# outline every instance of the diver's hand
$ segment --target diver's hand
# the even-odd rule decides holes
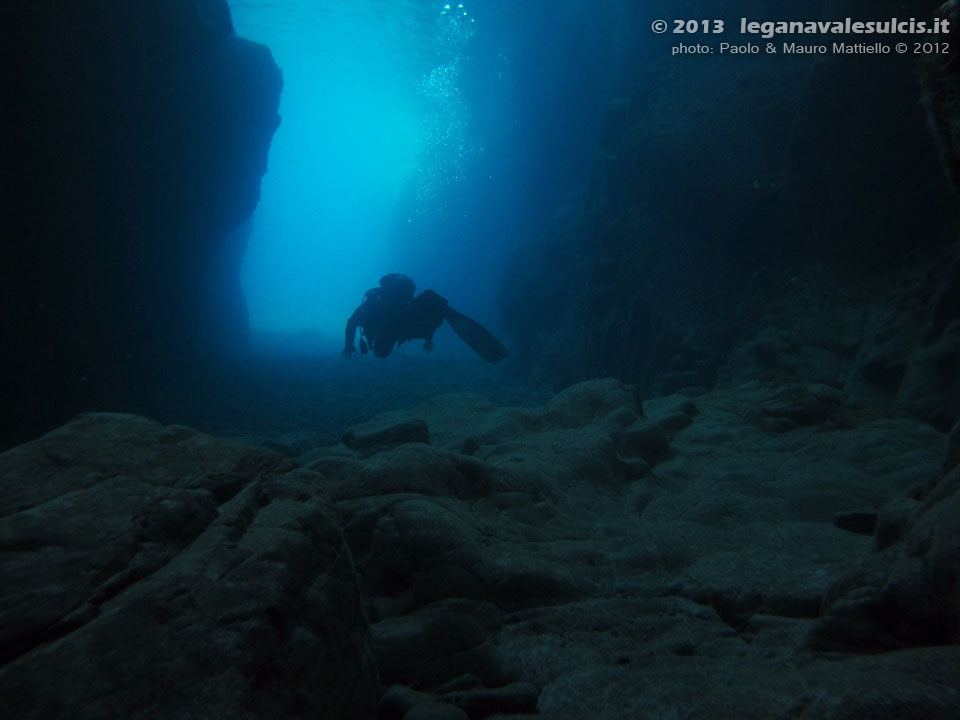
[[[349,359],[357,352],[355,347],[349,346],[342,349],[341,355],[345,358]]]
[[[434,349],[434,345],[433,341],[428,339],[424,341],[423,349],[425,352],[429,352],[433,350]]]

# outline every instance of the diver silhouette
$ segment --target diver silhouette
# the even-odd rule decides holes
[[[360,306],[353,312],[346,325],[343,356],[348,358],[357,352],[354,343],[356,329],[361,329],[359,345],[361,354],[366,354],[369,348],[377,358],[387,357],[395,346],[412,339],[423,339],[425,352],[433,349],[433,335],[445,319],[463,341],[488,362],[497,363],[508,355],[507,349],[479,323],[451,308],[445,299],[432,290],[426,290],[414,297],[416,286],[407,275],[392,273],[381,278],[379,287],[367,291]]]

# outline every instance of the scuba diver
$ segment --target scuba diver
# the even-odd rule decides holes
[[[508,355],[507,349],[481,325],[451,308],[446,300],[430,289],[414,297],[415,283],[405,275],[393,273],[380,278],[380,286],[367,291],[360,306],[353,313],[346,324],[345,345],[341,355],[348,358],[357,352],[354,343],[356,329],[361,329],[359,345],[361,354],[366,354],[369,348],[378,359],[389,355],[394,346],[412,339],[424,339],[423,349],[428,352],[433,349],[433,335],[445,319],[461,339],[489,363],[497,363]]]

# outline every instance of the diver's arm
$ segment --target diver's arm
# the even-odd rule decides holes
[[[356,349],[354,345],[355,332],[360,322],[361,306],[356,309],[347,322],[345,333],[345,341],[344,348],[341,354],[345,357],[349,358],[356,353]]]

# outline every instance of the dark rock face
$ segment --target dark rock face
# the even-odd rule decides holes
[[[246,313],[239,286],[239,263],[244,250],[242,233],[227,240],[227,232],[247,219],[256,204],[270,140],[279,120],[280,74],[267,48],[235,37],[225,0],[194,0],[74,3],[58,2],[4,4],[4,104],[1,280],[4,315],[0,369],[0,401],[5,409],[0,444],[32,436],[82,409],[149,409],[154,392],[183,392],[183,377],[196,369],[201,353],[234,349],[246,341]]]
[[[957,251],[940,237],[950,213],[949,195],[919,100],[921,93],[914,67],[900,58],[766,56],[754,63],[741,56],[670,57],[670,46],[684,38],[676,35],[621,54],[611,98],[603,118],[594,167],[577,233],[571,235],[550,227],[523,248],[508,271],[501,299],[505,328],[515,333],[511,350],[517,370],[552,380],[559,387],[590,377],[614,376],[638,386],[647,395],[667,394],[688,386],[736,385],[765,373],[788,374],[877,397],[948,429],[960,413],[960,347],[956,325]],[[901,2],[841,3],[787,3],[780,10],[801,17],[903,15]],[[639,12],[624,2],[624,47],[639,46],[650,18],[675,16],[675,5],[647,2]],[[689,17],[713,17],[716,7],[694,1],[683,6]],[[770,11],[764,3],[745,3],[737,13],[764,18]]]
[[[91,414],[0,456],[0,575],[3,579],[0,603],[0,693],[4,698],[3,717],[264,718],[315,716],[349,719],[374,716],[377,677],[351,555],[321,500],[322,478],[277,455],[209,437],[185,427],[163,426],[135,415]]]
[[[935,140],[943,169],[954,193],[960,192],[960,117],[956,109],[956,102],[960,94],[960,70],[953,61],[954,55],[931,54],[922,57],[919,65],[923,104],[931,131]],[[960,18],[960,9],[955,3],[947,2],[938,8],[937,14],[951,23],[955,27]]]

